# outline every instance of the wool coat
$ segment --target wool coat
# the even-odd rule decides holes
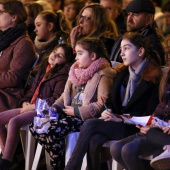
[[[116,68],[117,74],[114,80],[114,83],[112,89],[111,95],[107,103],[108,107],[112,109],[113,113],[120,114],[129,114],[132,116],[145,116],[153,114],[154,111],[159,102],[159,85],[162,75],[162,70],[160,66],[159,66],[154,62],[150,61],[146,66],[143,71],[141,76],[141,80],[135,91],[126,106],[122,106],[121,95],[121,87],[123,84],[124,88],[126,88],[129,78],[129,72],[128,67],[127,67],[123,64],[118,65]],[[128,133],[124,135],[126,136],[130,135],[138,131],[138,129],[133,126],[126,126],[125,131]]]
[[[113,69],[109,68],[105,68],[105,69],[99,71],[95,73],[91,79],[89,79],[85,87],[84,91],[84,95],[83,102],[82,106],[78,107],[81,118],[84,120],[95,117],[99,117],[101,113],[101,111],[103,104],[101,98],[101,96],[104,100],[105,101],[108,97],[108,95],[111,89],[113,82],[113,78],[115,77],[116,73]],[[62,109],[66,106],[70,106],[72,100],[76,94],[76,86],[68,79],[66,84],[64,92],[61,97],[57,100],[56,100],[54,104],[58,106]]]
[[[37,97],[42,99],[46,99],[48,104],[51,105],[55,102],[54,101],[60,97],[64,90],[65,85],[68,77],[68,74],[71,64],[66,64],[65,66],[55,73],[55,74],[48,78],[44,80],[40,86],[39,92]],[[36,75],[36,76],[32,85],[32,87],[26,94],[23,99],[21,99],[19,103],[20,107],[22,107],[23,102],[30,102],[33,96],[36,89],[43,77],[45,73],[45,69],[40,69]]]
[[[3,111],[18,107],[17,106],[18,102],[23,95],[24,81],[26,77],[26,76],[32,67],[34,62],[36,58],[35,50],[33,44],[30,39],[27,35],[23,35],[18,38],[14,41],[4,50],[0,52],[0,112]]]

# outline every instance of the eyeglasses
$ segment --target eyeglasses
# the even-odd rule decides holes
[[[91,20],[92,18],[85,16],[80,16],[80,19],[78,20],[84,20],[82,21],[87,22]]]
[[[8,13],[5,11],[0,10],[0,15],[4,13]]]

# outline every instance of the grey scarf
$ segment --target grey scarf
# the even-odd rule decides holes
[[[129,72],[130,74],[129,79],[126,90],[125,95],[123,102],[123,104],[121,105],[126,106],[133,94],[137,86],[138,85],[141,78],[141,74],[143,70],[148,62],[148,59],[144,59],[140,65],[136,70],[133,70],[129,65]]]

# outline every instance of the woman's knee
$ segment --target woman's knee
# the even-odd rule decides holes
[[[113,159],[118,160],[121,156],[121,151],[123,146],[120,141],[116,141],[111,145],[110,150],[110,152]]]
[[[121,155],[124,161],[127,162],[128,160],[135,159],[133,158],[137,155],[136,151],[137,153],[136,148],[132,143],[128,143],[126,144],[122,147]]]

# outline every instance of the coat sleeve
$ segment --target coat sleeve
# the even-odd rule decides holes
[[[66,75],[61,77],[63,78],[58,81],[57,82],[55,85],[54,90],[52,96],[46,99],[49,105],[52,105],[56,99],[57,101],[58,97],[59,99],[62,93],[63,93],[64,89],[68,76],[69,75]]]
[[[67,79],[67,81],[65,85],[64,91],[60,97],[55,101],[53,105],[56,105],[62,109],[63,109],[65,105],[70,105],[71,103],[72,98],[71,95],[72,86],[71,82]]]
[[[23,80],[25,77],[25,76],[31,68],[34,62],[36,57],[34,48],[32,43],[29,39],[25,38],[22,38],[21,40],[16,43],[14,48],[12,52],[11,50],[12,55],[11,60],[9,65],[9,69],[5,71],[1,71],[0,74],[0,88],[8,88],[13,87],[20,86],[20,84]]]
[[[101,98],[101,97],[106,101],[108,97],[110,91],[113,83],[113,79],[111,78],[105,77],[107,76],[102,76],[99,82],[96,93],[97,95],[97,101],[92,102],[87,105],[84,105],[78,108],[82,119],[84,120],[95,117],[99,117],[101,113],[103,105]]]

